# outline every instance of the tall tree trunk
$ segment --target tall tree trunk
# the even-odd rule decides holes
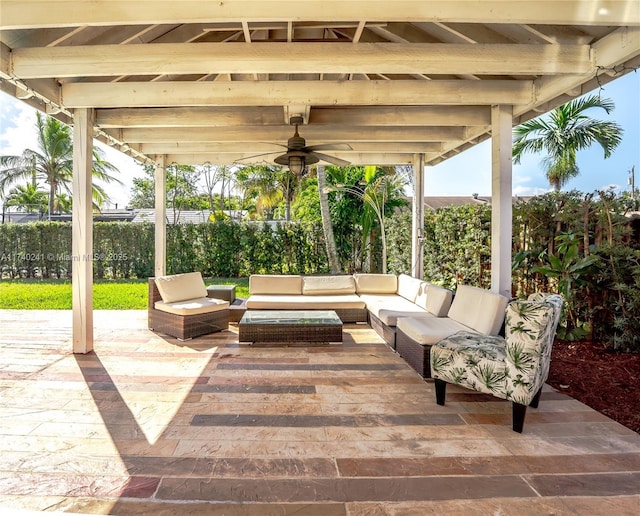
[[[289,199],[288,198],[285,202],[285,221],[288,222],[291,220],[291,214],[290,216],[291,210],[291,203]]]
[[[54,208],[54,206],[55,195],[57,188],[57,184],[53,179],[50,183],[50,187],[48,203],[48,220],[50,223]]]
[[[320,207],[323,229],[330,269],[331,274],[338,274],[341,272],[337,255],[337,250],[331,220],[328,201],[328,197],[326,189],[326,178],[324,166],[317,166],[317,177],[320,203]]]

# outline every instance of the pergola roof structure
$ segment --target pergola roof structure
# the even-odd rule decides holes
[[[491,136],[491,105],[513,105],[513,125],[534,117],[640,65],[640,0],[525,1],[323,0],[292,1],[284,0],[167,1],[127,0],[84,1],[0,0],[0,87],[6,92],[70,124],[75,108],[95,108],[95,137],[144,162],[163,154],[167,163],[196,164],[226,164],[271,161],[277,154],[248,158],[253,155],[279,151],[293,133],[289,116],[302,115],[305,123],[299,130],[309,145],[346,142],[352,150],[327,152],[355,164],[405,164],[421,153],[425,164],[436,164]]]

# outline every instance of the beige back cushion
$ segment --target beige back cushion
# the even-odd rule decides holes
[[[249,286],[250,294],[275,294],[279,295],[294,294],[302,294],[302,276],[298,275],[251,275],[249,279]]]
[[[349,275],[340,275],[338,276],[308,276],[303,278],[303,289],[302,291],[304,295],[340,295],[355,294],[355,282],[353,276]]]
[[[158,277],[154,280],[164,303],[169,303],[205,297],[207,297],[207,290],[200,272],[187,273]]]
[[[398,285],[397,278],[394,274],[377,274],[359,273],[354,275],[357,293],[368,293],[391,294],[396,294]]]
[[[405,274],[400,274],[397,279],[397,294],[410,301],[414,303],[424,281],[410,276]]]
[[[489,335],[497,335],[503,323],[505,316],[505,312],[508,301],[506,297],[481,288],[463,285],[459,285],[448,313],[448,317],[477,331],[482,334]]]
[[[415,303],[437,317],[442,317],[447,316],[452,302],[453,296],[452,291],[437,285],[425,282],[423,282],[420,286],[418,294],[416,298]]]

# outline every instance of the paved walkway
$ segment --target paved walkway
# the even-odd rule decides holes
[[[237,328],[184,343],[148,332],[145,311],[95,312],[95,353],[74,356],[70,351],[70,311],[0,311],[0,514],[17,514],[16,510],[74,512],[98,514],[328,515],[523,514],[637,514],[640,503],[640,436],[565,395],[547,388],[538,409],[529,409],[523,435],[511,432],[509,403],[453,387],[448,388],[446,407],[437,407],[432,383],[423,381],[365,325],[346,325],[344,343],[312,346],[250,346],[237,343]]]

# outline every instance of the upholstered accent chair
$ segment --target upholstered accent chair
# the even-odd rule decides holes
[[[512,405],[513,430],[522,433],[527,406],[537,408],[543,387],[549,372],[551,351],[562,308],[562,298],[555,294],[533,294],[526,300],[514,300],[507,306],[505,320],[505,337],[480,335],[476,333],[461,331],[434,344],[430,351],[431,374],[435,382],[436,402],[444,406],[447,382],[511,401]]]
[[[153,278],[149,278],[148,327],[154,331],[167,334],[182,340],[188,340],[198,336],[220,331],[227,329],[229,321],[229,305],[227,301],[207,297],[207,290],[200,272],[194,272]]]

